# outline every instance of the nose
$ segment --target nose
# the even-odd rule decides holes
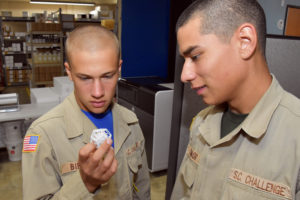
[[[92,96],[95,98],[99,98],[103,96],[104,96],[104,88],[102,83],[100,79],[96,79],[93,81],[92,92]]]
[[[189,82],[196,78],[196,74],[195,71],[194,66],[187,61],[185,61],[183,67],[181,75],[181,81],[185,83],[188,82]]]

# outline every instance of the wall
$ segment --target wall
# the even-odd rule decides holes
[[[90,14],[88,13],[96,8],[93,6],[80,6],[60,5],[54,5],[30,4],[28,0],[28,2],[24,2],[20,1],[21,2],[15,1],[6,1],[0,0],[0,11],[12,11],[12,15],[16,17],[21,17],[23,11],[27,11],[28,12],[28,16],[32,16],[32,13],[44,13],[44,11],[47,11],[47,14],[51,14],[51,12],[56,12],[60,8],[62,8],[62,13],[67,14]],[[104,10],[114,10],[116,5],[112,4],[101,4],[101,9]]]
[[[286,6],[289,5],[300,6],[300,0],[258,0],[258,1],[265,11],[267,23],[267,34],[283,35],[283,31],[285,18],[286,12]]]
[[[0,11],[12,11],[12,15],[17,17],[21,17],[23,11],[27,11],[29,15],[27,16],[32,16],[32,13],[42,13],[47,10],[47,14],[49,14],[56,11],[60,8],[62,8],[63,13],[70,14],[80,13],[83,14],[87,14],[91,11],[94,10],[94,7],[84,6],[72,6],[52,5],[44,5],[32,4],[24,2],[0,2]]]
[[[130,77],[155,76],[165,78],[167,77],[168,63],[168,49],[169,27],[169,18],[170,0],[146,0],[142,1],[126,0],[122,0],[122,26],[121,41],[123,65],[122,68],[122,78]]]

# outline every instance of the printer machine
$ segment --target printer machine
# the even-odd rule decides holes
[[[145,138],[145,147],[149,169],[150,172],[154,172],[164,170],[168,168],[168,163],[169,147],[172,111],[173,99],[173,83],[167,83],[157,77],[139,77],[135,78],[129,78],[118,80],[117,100],[119,104],[124,106],[133,111],[137,116]]]

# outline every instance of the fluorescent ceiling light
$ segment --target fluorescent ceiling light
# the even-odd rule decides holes
[[[68,5],[83,6],[95,6],[95,4],[93,3],[86,3],[74,2],[70,2],[54,1],[40,1],[30,0],[30,3],[35,4],[46,4],[50,5],[48,4],[55,5]]]

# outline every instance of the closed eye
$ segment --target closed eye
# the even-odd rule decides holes
[[[101,78],[106,79],[112,79],[117,72],[108,72],[110,73],[106,73],[101,76]]]
[[[92,79],[88,76],[79,75],[78,77],[79,79],[84,81],[87,80]]]
[[[196,61],[200,56],[200,54],[196,54],[198,55],[191,56],[192,61]]]
[[[108,74],[103,76],[102,77],[102,78],[109,79],[111,79],[112,78],[114,74]]]

